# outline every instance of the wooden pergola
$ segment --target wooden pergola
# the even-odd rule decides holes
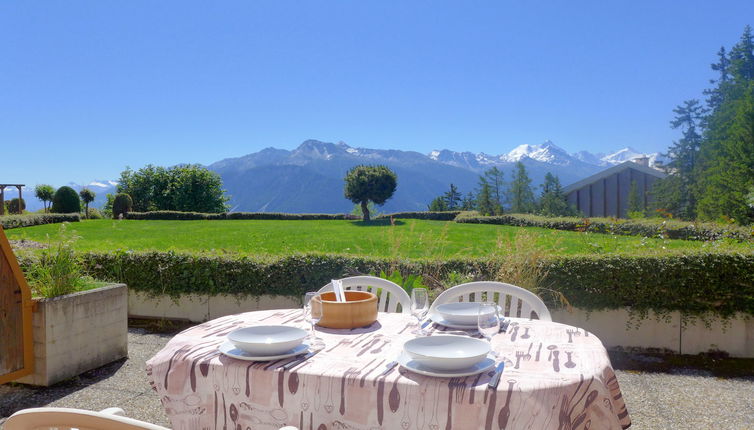
[[[4,189],[7,187],[16,187],[18,191],[19,205],[19,213],[22,213],[21,205],[20,203],[22,199],[22,189],[26,184],[0,184],[0,215],[5,215],[5,208],[4,204],[5,200],[4,195]]]

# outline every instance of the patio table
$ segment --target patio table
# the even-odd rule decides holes
[[[290,424],[304,430],[350,429],[617,429],[630,427],[630,419],[608,356],[600,340],[585,330],[557,323],[515,318],[506,331],[492,338],[494,349],[509,360],[496,391],[487,387],[492,372],[461,378],[438,378],[419,375],[398,367],[381,376],[387,363],[397,358],[404,342],[412,338],[413,320],[409,315],[380,313],[377,322],[366,328],[347,330],[316,329],[327,346],[320,353],[288,371],[278,368],[292,359],[269,362],[248,362],[224,356],[216,350],[231,330],[250,324],[275,324],[304,325],[301,309],[251,312],[219,318],[181,332],[147,362],[146,370],[153,388],[157,392],[174,429],[276,429]],[[439,327],[429,331],[439,333]]]

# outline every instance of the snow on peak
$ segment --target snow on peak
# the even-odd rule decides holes
[[[567,165],[571,163],[572,158],[567,152],[548,140],[541,144],[537,145],[522,144],[516,147],[506,155],[501,157],[502,160],[512,162],[520,161],[526,157],[542,162],[559,165]]]
[[[439,159],[440,151],[436,150],[434,150],[430,152],[428,156],[432,159],[434,160],[438,160]]]

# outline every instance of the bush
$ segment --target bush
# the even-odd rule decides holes
[[[497,216],[458,216],[455,222],[466,223],[493,224],[526,227],[539,227],[559,230],[653,237],[661,237],[671,239],[694,240],[716,240],[724,238],[729,238],[741,241],[754,240],[754,227],[745,227],[728,224],[708,223],[696,223],[673,220],[663,220],[658,218],[629,220],[600,218],[549,217],[521,214],[508,214]]]
[[[80,216],[78,213],[64,214],[47,214],[41,213],[39,214],[32,214],[16,215],[0,216],[0,224],[4,229],[8,229],[45,224],[68,222],[80,222]]]
[[[22,197],[19,201],[19,198],[14,198],[5,202],[5,209],[6,213],[11,214],[21,214],[26,208],[25,200]]]
[[[125,217],[131,210],[133,206],[133,202],[131,196],[127,194],[123,193],[118,193],[115,197],[113,201],[112,208],[112,212],[113,218],[119,218],[121,214]]]
[[[53,202],[51,211],[54,213],[77,213],[81,212],[81,202],[78,193],[72,188],[67,186],[63,186],[56,191],[53,197]]]
[[[90,208],[89,211],[88,218],[91,219],[103,219],[104,217],[100,210],[99,210],[95,208]]]
[[[425,283],[463,273],[464,278],[474,280],[495,279],[507,282],[505,266],[511,262],[503,259],[413,260],[397,260],[335,255],[297,255],[274,258],[256,258],[225,256],[180,254],[172,252],[119,252],[82,254],[86,271],[97,278],[126,283],[130,289],[155,294],[178,296],[185,294],[243,294],[252,295],[273,294],[297,296],[325,285],[332,279],[359,273],[396,273],[420,275]],[[564,297],[572,306],[589,310],[628,308],[640,313],[652,309],[656,311],[683,311],[686,316],[713,314],[727,316],[740,311],[754,316],[754,254],[718,253],[700,253],[689,255],[640,257],[616,256],[584,256],[537,259],[538,287],[547,294],[543,297],[550,307],[560,307],[559,297]]]
[[[279,213],[257,212],[208,213],[190,212],[166,211],[153,211],[149,212],[129,212],[125,217],[126,219],[137,220],[240,220],[335,220],[358,219],[360,218],[347,214],[295,214]]]
[[[399,212],[390,214],[386,214],[378,216],[377,219],[388,219],[392,218],[397,219],[414,219],[427,220],[450,221],[455,219],[462,211],[418,211],[416,212]]]

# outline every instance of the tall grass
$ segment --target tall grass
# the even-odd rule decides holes
[[[83,273],[81,264],[71,245],[78,239],[74,232],[67,232],[67,223],[63,223],[60,227],[57,237],[53,239],[48,234],[48,247],[40,251],[38,261],[29,268],[26,275],[34,295],[49,298],[55,297],[93,288],[98,284]]]

